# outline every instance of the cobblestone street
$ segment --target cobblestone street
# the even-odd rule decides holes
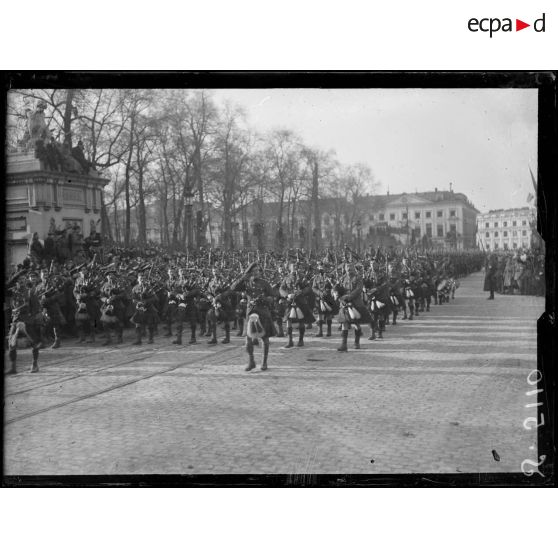
[[[367,341],[368,327],[359,350],[338,353],[339,333],[330,338],[315,338],[316,327],[307,332],[305,348],[283,349],[284,339],[272,338],[268,371],[245,373],[246,355],[241,338],[233,336],[231,345],[208,346],[204,337],[198,345],[177,347],[170,339],[158,335],[154,345],[131,346],[132,331],[128,329],[124,346],[79,345],[67,339],[59,350],[41,350],[39,374],[29,374],[30,350],[19,351],[17,376],[5,376],[4,472],[8,475],[73,474],[265,473],[269,474],[519,472],[522,460],[536,455],[536,430],[526,431],[521,424],[533,411],[526,408],[527,374],[536,367],[536,320],[544,309],[544,298],[497,295],[492,302],[482,290],[483,273],[463,279],[452,303],[434,307],[414,320],[388,326],[384,340]],[[256,363],[261,363],[261,349],[256,348]]]

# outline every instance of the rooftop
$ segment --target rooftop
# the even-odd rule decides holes
[[[529,211],[530,209],[529,207],[525,206],[526,207],[514,208],[500,209],[490,210],[486,213],[481,214],[481,216],[489,215],[497,213],[506,213],[524,211]]]
[[[427,203],[435,204],[441,202],[454,202],[463,204],[478,213],[479,212],[464,194],[446,190],[436,190],[432,191],[413,193],[404,193],[377,195],[371,195],[363,196],[359,201],[370,208],[377,210],[384,208],[387,204],[405,196],[422,199]],[[343,207],[344,204],[353,205],[344,198],[336,197],[327,197],[319,199],[319,206],[322,211],[330,211],[335,208]],[[277,214],[279,207],[279,202],[274,201],[272,202],[264,202],[262,208],[264,217],[267,215],[271,216]],[[309,209],[310,200],[306,199],[296,201],[298,206],[301,211]],[[288,204],[285,200],[284,206],[285,212]],[[255,205],[258,202],[251,202]]]
[[[458,202],[466,205],[475,211],[479,212],[468,199],[466,195],[452,190],[440,190],[436,189],[432,191],[410,193],[404,192],[395,194],[375,195],[367,196],[367,198],[377,206],[382,207],[386,205],[389,202],[404,196],[409,196],[415,198],[421,198],[430,203],[449,202]]]

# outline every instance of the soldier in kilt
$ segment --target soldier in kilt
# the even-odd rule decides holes
[[[116,343],[119,344],[123,342],[123,329],[126,318],[125,314],[126,310],[125,305],[125,293],[123,289],[119,287],[115,281],[115,271],[109,271],[106,275],[106,281],[101,287],[101,316],[100,320],[106,335],[106,339],[102,345],[108,345],[112,343],[112,333],[116,333]]]
[[[422,299],[422,287],[421,289],[419,278],[416,271],[412,271],[409,281],[410,287],[414,295],[413,302],[412,300],[414,310],[414,314],[417,318],[419,316],[421,299]],[[424,300],[423,303],[424,306]]]
[[[369,280],[364,282],[363,299],[366,301],[370,316],[370,329],[371,333],[368,340],[383,339],[383,334],[386,322],[389,318],[392,308],[391,301],[389,295],[389,289],[387,283],[380,285],[376,285],[374,281]]]
[[[164,317],[166,324],[166,330],[165,337],[172,337],[173,334],[172,329],[172,324],[176,316],[177,302],[174,296],[173,289],[174,289],[175,281],[172,270],[169,268],[167,272],[168,277],[164,284],[166,291],[166,295],[164,298],[162,307],[161,316]]]
[[[347,270],[340,282],[334,288],[334,295],[339,302],[339,315],[338,319],[341,325],[342,341],[340,346],[337,350],[341,352],[348,352],[347,344],[349,330],[352,326],[355,330],[354,339],[354,349],[360,349],[360,339],[362,335],[361,324],[370,322],[371,317],[364,303],[363,296],[363,281],[356,273],[352,266],[347,265]]]
[[[221,341],[224,345],[230,343],[230,322],[234,320],[235,313],[234,304],[235,293],[229,292],[229,290],[225,290],[221,287],[218,287],[212,302],[212,305],[207,314],[207,321],[212,335],[207,344],[217,344],[217,324],[222,323],[225,333],[225,338]]]
[[[414,313],[415,295],[413,287],[410,278],[403,279],[403,285],[402,290],[404,305],[404,313],[403,320],[413,320]],[[409,315],[407,315],[407,307],[409,311]]]
[[[42,274],[43,279],[42,288],[40,292],[40,302],[46,319],[46,323],[52,330],[54,341],[51,348],[56,349],[61,346],[60,337],[62,327],[67,324],[60,306],[64,301],[65,295],[61,278],[53,277],[49,279],[45,270]]]
[[[76,278],[73,276],[71,267],[64,267],[61,272],[62,279],[61,280],[61,290],[63,295],[59,304],[62,313],[65,319],[66,325],[66,331],[74,333],[76,330],[75,318],[76,306],[76,301],[74,295],[74,290]]]
[[[433,294],[432,294],[435,306],[440,304],[440,302],[438,299],[438,287],[442,279],[441,278],[441,273],[437,271],[433,274],[432,280],[433,288]]]
[[[421,311],[430,312],[430,309],[434,287],[433,282],[431,277],[429,273],[424,273],[420,279],[420,283],[422,291],[422,298]]]
[[[402,296],[401,284],[397,276],[392,275],[389,280],[388,284],[389,292],[389,296],[391,304],[392,314],[392,325],[397,325],[397,318],[400,310],[405,310],[405,305],[403,295]]]
[[[439,275],[440,279],[437,286],[437,294],[438,304],[441,305],[445,302],[449,302],[449,281],[446,275],[442,271]]]
[[[39,278],[37,272],[33,271],[28,274],[26,285],[18,276],[8,282],[6,292],[10,296],[11,310],[11,323],[8,338],[8,357],[11,364],[7,374],[16,374],[17,348],[17,340],[20,335],[24,335],[31,343],[32,351],[32,366],[30,372],[39,373],[38,363],[40,339],[40,330],[44,324],[45,318],[41,308],[37,288]]]
[[[199,316],[198,311],[197,300],[200,295],[200,290],[194,282],[186,280],[181,273],[180,279],[175,285],[171,293],[171,299],[175,301],[176,330],[178,334],[172,344],[182,345],[183,327],[185,321],[189,323],[191,331],[191,336],[189,344],[197,344],[196,333],[197,322]]]
[[[155,327],[158,322],[158,315],[155,305],[157,304],[158,298],[149,285],[146,284],[142,272],[137,275],[137,283],[132,289],[132,299],[135,307],[135,311],[130,321],[135,325],[136,340],[132,345],[141,345],[147,328],[148,334],[147,344],[152,344],[154,340]]]
[[[262,372],[268,368],[269,338],[276,334],[271,312],[274,295],[272,287],[262,276],[263,272],[259,264],[253,262],[242,276],[231,284],[230,290],[244,292],[248,295],[248,302],[245,327],[246,333],[246,349],[249,356],[249,361],[245,371],[251,371],[256,367],[254,356],[254,339],[261,339],[263,346],[263,358],[261,368]]]
[[[326,336],[330,337],[332,333],[332,320],[333,316],[336,312],[336,304],[332,291],[333,287],[324,270],[323,265],[318,264],[318,272],[314,278],[312,288],[315,295],[316,307],[318,318],[317,324],[319,329],[315,337],[323,337],[323,325],[326,324],[327,328]]]
[[[313,329],[313,323],[317,321],[314,315],[314,310],[317,304],[317,300],[316,295],[313,289],[313,283],[314,277],[311,272],[311,269],[309,269],[305,274],[300,276],[301,278],[301,282],[305,287],[305,297],[309,312],[306,316],[309,320],[305,322],[306,326],[306,329]]]
[[[211,303],[206,293],[205,293],[200,289],[200,293],[197,302],[198,318],[200,325],[200,335],[211,336],[211,332],[207,326],[207,314],[211,307]]]
[[[244,334],[244,328],[245,320],[248,304],[248,298],[246,293],[242,292],[238,301],[236,305],[235,312],[238,328],[237,337],[242,337]]]
[[[303,347],[306,324],[311,324],[315,321],[308,298],[313,297],[312,286],[303,278],[298,276],[297,272],[294,269],[289,276],[285,278],[281,285],[280,290],[281,295],[286,298],[288,303],[286,316],[288,341],[284,348],[291,348],[294,346],[293,341],[293,324],[298,324],[299,338],[297,347]]]
[[[161,277],[159,273],[155,273],[150,283],[151,290],[156,297],[156,301],[154,305],[157,319],[156,319],[154,327],[154,334],[158,335],[158,325],[161,320],[159,317],[165,315],[167,309],[168,291],[165,284],[165,280]]]
[[[74,290],[74,297],[76,301],[76,306],[75,321],[78,332],[80,343],[85,342],[87,333],[89,336],[88,343],[95,343],[95,326],[99,317],[99,309],[98,294],[95,288],[87,281],[82,273],[76,282]]]
[[[273,304],[271,309],[272,319],[276,325],[277,337],[286,337],[283,328],[283,321],[287,312],[288,302],[286,298],[281,295],[280,288],[280,283],[277,283],[272,286],[273,294]]]

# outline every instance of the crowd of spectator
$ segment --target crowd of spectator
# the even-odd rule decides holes
[[[487,273],[487,282],[484,289],[489,292],[488,278],[492,281],[495,292],[504,295],[522,295],[545,296],[545,262],[544,253],[538,249],[524,250],[493,253],[487,256],[485,266]]]

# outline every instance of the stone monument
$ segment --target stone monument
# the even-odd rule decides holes
[[[6,236],[5,263],[20,263],[28,254],[30,242],[35,232],[43,242],[54,229],[63,230],[71,227],[83,231],[92,218],[97,222],[100,216],[103,187],[110,181],[94,170],[94,165],[85,158],[81,141],[74,147],[60,143],[50,134],[44,117],[45,103],[39,102],[34,111],[28,110],[26,132],[18,147],[8,152],[6,160]]]

